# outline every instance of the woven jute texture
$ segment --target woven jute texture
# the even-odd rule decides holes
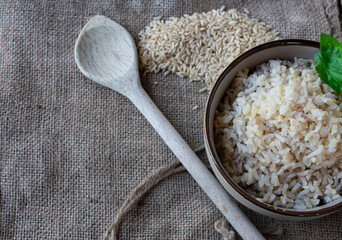
[[[113,220],[121,204],[131,191],[149,174],[176,158],[145,119],[126,98],[85,78],[77,68],[74,59],[74,43],[81,29],[93,15],[102,14],[123,25],[137,41],[138,32],[157,16],[168,17],[209,11],[224,6],[240,10],[247,9],[252,17],[258,18],[277,29],[283,38],[300,38],[318,40],[321,32],[340,37],[339,9],[336,1],[252,1],[182,1],[178,0],[170,1],[123,1],[91,0],[77,1],[0,1],[0,190],[0,239],[100,239]],[[214,224],[222,215],[189,175],[185,171],[167,179],[151,191],[124,220],[119,239],[219,239],[219,234],[214,231]],[[204,86],[200,83],[192,83],[175,75],[148,74],[142,80],[144,87],[156,104],[194,150],[203,143],[202,122],[207,93],[197,92]],[[341,212],[313,221],[297,222],[275,220],[241,207],[260,230],[276,225],[284,227],[285,233],[282,239],[338,239],[342,237],[341,222],[342,216]],[[201,153],[200,158],[207,162],[205,154]]]

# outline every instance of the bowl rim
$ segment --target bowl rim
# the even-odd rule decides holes
[[[225,169],[219,158],[213,149],[217,150],[214,142],[209,141],[210,131],[210,114],[214,97],[219,87],[227,74],[241,62],[245,59],[254,54],[261,51],[275,47],[288,46],[304,46],[313,47],[319,49],[319,42],[310,40],[298,39],[283,39],[269,42],[259,45],[245,52],[230,63],[220,75],[211,90],[207,99],[204,118],[204,137],[205,145],[209,148],[206,154],[210,154],[212,161],[219,172],[226,182],[242,197],[249,202],[267,211],[286,216],[290,216],[307,218],[312,216],[325,215],[332,213],[337,210],[342,208],[342,201],[327,207],[320,208],[320,206],[311,209],[301,210],[290,209],[273,206],[273,205],[261,202],[247,193],[244,189],[234,182]]]

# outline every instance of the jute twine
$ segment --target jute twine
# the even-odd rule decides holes
[[[115,219],[111,225],[107,230],[102,240],[113,239],[119,239],[119,235],[120,225],[123,219],[126,215],[138,202],[142,200],[148,191],[149,191],[154,187],[165,179],[174,174],[179,173],[185,171],[185,168],[180,164],[179,160],[175,160],[169,164],[159,169],[150,175],[141,183],[137,186],[127,198],[122,205],[118,211],[117,215]]]
[[[144,198],[149,191],[160,183],[164,180],[173,175],[187,170],[183,167],[178,159],[176,159],[170,163],[160,168],[147,177],[147,178],[136,187],[126,199],[119,209],[117,214],[113,222],[109,227],[103,236],[103,240],[115,239],[118,240],[119,236],[120,226],[124,218],[136,205],[139,202]],[[220,219],[215,222],[214,226],[216,231],[221,234],[221,240],[235,240],[235,232],[228,229],[228,222],[224,219]],[[268,235],[282,236],[284,232],[283,228],[275,226],[265,230],[261,231],[263,234]],[[193,151],[197,153],[204,150],[204,146],[200,146]]]

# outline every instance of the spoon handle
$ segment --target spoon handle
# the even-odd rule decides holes
[[[184,140],[176,130],[161,112],[141,86],[132,89],[131,93],[127,96],[140,111],[155,129],[182,164],[222,213],[243,239],[265,239],[243,212],[233,201],[226,191]]]

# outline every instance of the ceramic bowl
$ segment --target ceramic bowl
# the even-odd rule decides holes
[[[213,87],[209,95],[206,106],[204,125],[204,135],[206,152],[208,156],[210,164],[216,176],[223,186],[229,193],[233,197],[239,202],[254,211],[267,216],[276,218],[292,220],[312,219],[324,216],[332,213],[342,208],[342,198],[336,200],[330,203],[310,209],[304,210],[298,210],[276,207],[272,205],[260,202],[251,196],[233,181],[225,169],[220,159],[215,147],[213,125],[215,111],[224,95],[231,82],[234,78],[237,72],[245,68],[251,69],[271,59],[294,59],[294,57],[313,59],[316,51],[319,47],[319,43],[313,41],[292,39],[290,40],[282,40],[270,42],[256,47],[246,52],[233,61],[222,73]]]

